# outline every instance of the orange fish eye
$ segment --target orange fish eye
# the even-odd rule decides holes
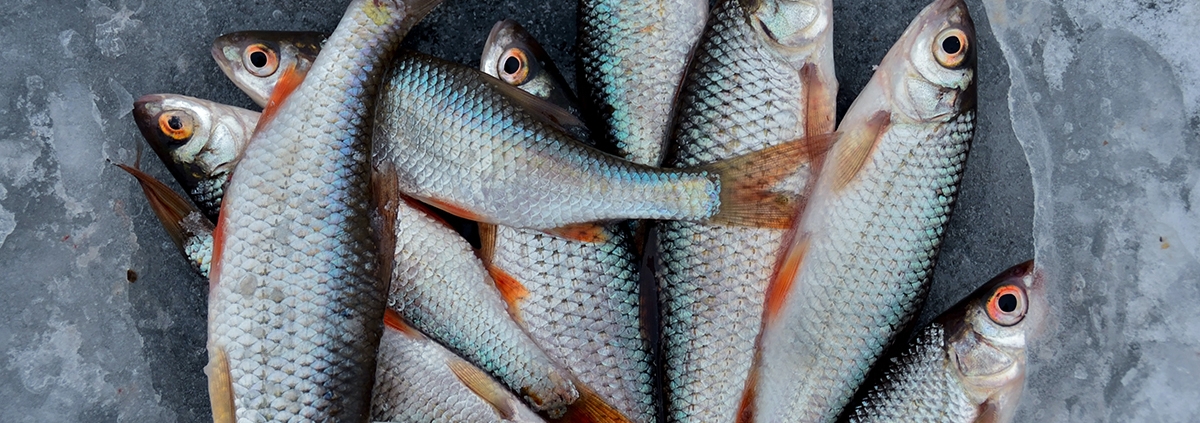
[[[261,77],[269,76],[276,72],[279,66],[279,59],[276,52],[265,45],[260,43],[248,46],[243,52],[242,62],[247,71],[256,76]]]
[[[967,56],[968,51],[970,47],[966,33],[959,29],[952,28],[944,31],[938,35],[935,39],[933,47],[935,57],[942,66],[949,68],[955,68],[963,64]]]
[[[529,76],[529,70],[526,53],[518,48],[510,48],[502,55],[498,65],[498,74],[502,80],[511,85],[519,85],[525,82]]]
[[[168,137],[181,143],[185,142],[193,136],[194,124],[190,116],[185,113],[173,112],[165,112],[160,115],[158,120],[160,131]]]
[[[1023,318],[1027,310],[1027,303],[1024,290],[1015,285],[1004,285],[995,290],[987,303],[987,312],[989,317],[998,324],[1005,326],[1011,326],[1020,322]]]

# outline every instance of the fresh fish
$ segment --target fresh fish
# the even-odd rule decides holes
[[[478,71],[413,52],[406,52],[395,62],[377,108],[374,159],[376,172],[396,172],[401,191],[453,214],[476,221],[525,228],[553,230],[571,238],[594,239],[597,226],[583,223],[634,218],[709,220],[759,226],[789,226],[792,207],[790,196],[762,191],[794,170],[794,159],[804,148],[796,142],[696,169],[666,170],[627,162],[580,143],[562,131],[557,123],[573,121],[571,114]]]
[[[581,91],[598,113],[605,142],[616,146],[618,155],[634,162],[654,166],[660,164],[667,140],[673,102],[692,50],[704,27],[709,5],[707,0],[579,0],[578,49],[583,81]]]
[[[814,140],[833,131],[837,85],[832,58],[832,5],[830,0],[723,0],[714,8],[681,89],[667,167],[688,167],[702,165],[807,136]],[[658,227],[658,274],[663,341],[666,410],[669,421],[692,422],[734,421],[755,352],[755,345],[762,323],[764,299],[789,229],[737,227],[690,222],[662,222]],[[805,162],[799,171],[779,190],[801,195],[813,165]],[[811,146],[809,160],[826,148],[815,140]]]
[[[134,104],[133,114],[138,127],[146,140],[194,202],[210,221],[215,222],[230,175],[239,154],[244,148],[259,117],[259,113],[186,96],[170,94],[151,94],[140,97]]]
[[[380,344],[372,402],[372,420],[379,422],[543,422],[541,418],[486,373],[428,338],[402,320],[394,311],[387,310],[384,317],[385,326]]]
[[[203,216],[197,208],[177,193],[155,178],[143,172],[135,166],[117,164],[117,166],[134,176],[137,180],[157,217],[176,245],[197,273],[207,278],[209,273],[211,260],[213,224]]]
[[[948,221],[974,129],[975,109],[975,38],[973,24],[963,0],[938,0],[923,10],[887,54],[873,77],[849,109],[839,127],[839,137],[826,156],[799,224],[799,231],[789,244],[774,285],[768,291],[758,362],[748,383],[741,420],[825,422],[836,418],[879,355],[910,322],[924,299],[944,229]]]
[[[354,0],[302,82],[292,65],[283,72],[255,132],[232,174],[214,236],[214,249],[209,301],[209,389],[215,421],[366,420],[385,301],[386,273],[379,264],[371,224],[369,148],[373,103],[383,72],[402,36],[439,2],[435,0],[400,1]]]
[[[655,405],[651,374],[651,355],[641,327],[638,262],[632,244],[630,223],[609,224],[603,229],[601,242],[586,242],[561,238],[535,230],[481,225],[482,254],[493,277],[519,287],[520,298],[511,298],[510,309],[531,335],[549,354],[568,368],[584,383],[593,387],[598,395],[634,421],[645,422],[655,421]],[[480,70],[579,116],[570,88],[533,37],[513,21],[500,21],[493,29],[485,46]]]
[[[1006,270],[917,332],[905,351],[887,361],[887,367],[877,385],[872,385],[860,404],[854,406],[848,420],[855,423],[886,422],[959,423],[984,422],[1006,423],[1011,421],[1022,393],[1025,376],[1027,339],[1037,335],[1048,313],[1042,278],[1031,260]]]
[[[299,69],[308,69],[319,53],[327,35],[322,33],[313,32],[257,31],[242,31],[222,35],[214,41],[211,51],[212,57],[227,77],[261,107],[266,106],[272,90],[283,74],[282,70],[292,67]]]

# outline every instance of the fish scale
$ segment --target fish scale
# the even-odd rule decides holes
[[[304,80],[282,104],[268,110],[275,118],[259,125],[235,170],[224,199],[214,242],[215,249],[209,301],[209,379],[215,419],[251,421],[362,420],[368,417],[371,385],[383,311],[386,282],[377,276],[376,245],[370,226],[369,151],[371,129],[369,115],[382,71],[396,45],[409,28],[438,2],[353,1]]]
[[[667,418],[671,421],[733,421],[753,359],[756,339],[762,323],[764,297],[787,230],[723,226],[686,222],[664,222],[658,226],[660,306],[664,342]],[[829,52],[831,31],[826,30],[806,44],[799,54],[775,51],[776,44],[752,26],[753,2],[722,1],[715,7],[681,91],[672,141],[675,153],[667,165],[677,167],[697,166],[806,136],[806,99],[813,87],[806,87],[800,73],[801,66],[814,61],[828,67],[823,92],[836,93],[836,82],[832,78],[832,63],[820,55],[811,59],[808,51]],[[801,170],[787,189],[800,193],[806,179],[807,168]],[[832,124],[832,104],[825,104],[827,118]]]

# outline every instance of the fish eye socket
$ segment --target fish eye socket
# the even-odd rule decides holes
[[[933,47],[935,57],[939,64],[948,68],[955,68],[962,65],[965,61],[968,51],[970,47],[966,33],[959,29],[952,28],[941,32],[935,39]]]
[[[162,133],[175,142],[182,144],[189,140],[193,134],[194,125],[190,116],[184,113],[172,112],[167,112],[159,115],[159,126]]]
[[[511,85],[519,85],[525,82],[529,75],[528,63],[526,54],[520,48],[510,48],[503,55],[499,64],[500,68],[498,72],[502,80]]]
[[[246,48],[243,53],[243,64],[247,71],[256,76],[261,77],[269,76],[276,72],[279,66],[279,62],[277,54],[275,51],[262,44],[255,44]]]
[[[1027,308],[1025,293],[1021,288],[1013,285],[1007,285],[999,288],[993,293],[988,302],[987,307],[988,316],[996,323],[1005,326],[1011,326],[1020,322],[1026,314]]]

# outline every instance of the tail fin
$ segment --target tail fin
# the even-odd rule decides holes
[[[627,422],[631,421],[618,411],[592,390],[576,380],[575,385],[580,394],[579,399],[569,405],[564,415],[550,421],[564,423],[616,423]]]
[[[720,208],[710,221],[717,224],[785,229],[789,228],[803,200],[790,195],[771,191],[781,180],[794,173],[805,163],[810,163],[824,154],[834,139],[835,134],[825,134],[795,140],[737,157],[703,166],[702,169],[717,174],[721,183]]]

